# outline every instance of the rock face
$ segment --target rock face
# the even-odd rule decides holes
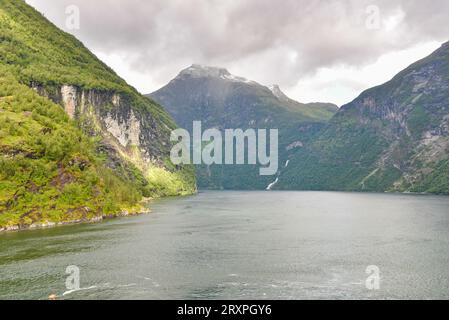
[[[410,66],[385,84],[365,91],[355,100],[342,108],[312,144],[298,152],[276,186],[278,188],[381,191],[407,191],[449,193],[447,178],[448,174],[449,138],[448,124],[449,114],[449,42],[438,50],[428,57]]]
[[[276,91],[245,78],[233,75],[227,69],[197,65],[193,65],[179,73],[177,77],[164,87],[149,96],[161,104],[173,117],[179,126],[191,131],[193,121],[201,121],[203,130],[211,128],[216,128],[222,131],[226,129],[279,129],[279,150],[280,156],[279,163],[284,162],[288,159],[291,150],[286,148],[297,139],[297,135],[302,135],[301,140],[306,144],[309,138],[334,115],[338,108],[331,104],[302,104],[286,97],[278,87]],[[199,167],[197,174],[199,186],[205,189],[256,189],[265,190],[272,181],[274,177],[261,177],[258,173],[258,166],[213,165],[209,167]]]
[[[161,126],[149,111],[136,109],[131,99],[113,91],[91,89],[87,90],[71,85],[62,85],[51,91],[39,84],[33,83],[31,87],[41,95],[49,98],[63,107],[71,118],[79,122],[81,126],[86,127],[92,134],[101,135],[107,143],[112,145],[117,152],[142,170],[149,170],[152,165],[163,165],[168,156],[170,131],[168,125]]]
[[[173,164],[170,160],[170,132],[177,127],[171,117],[155,102],[143,96],[119,77],[74,37],[60,30],[23,0],[2,0],[0,6],[0,224],[0,231],[91,221],[104,216],[115,216],[131,212],[142,212],[144,198],[190,194],[196,191],[193,167]]]
[[[77,106],[77,90],[74,86],[64,85],[61,88],[62,103],[63,103],[65,110],[69,117],[73,119],[75,116],[75,114]]]
[[[139,180],[147,179],[154,193],[159,189],[172,190],[161,193],[170,195],[195,191],[195,184],[191,168],[173,165],[170,161],[170,152],[171,148],[170,133],[177,126],[173,120],[160,105],[142,95],[129,85],[102,62],[74,37],[61,31],[38,12],[23,1],[4,0],[0,8],[0,35],[2,39],[0,49],[7,54],[0,62],[14,74],[21,83],[33,89],[40,95],[61,106],[75,123],[88,134],[98,137],[101,142],[100,150],[107,153],[111,167],[121,166]]]
[[[272,92],[278,99],[282,101],[287,102],[290,100],[291,100],[288,96],[283,93],[279,86],[280,85],[271,85],[273,86],[269,86],[269,88]]]
[[[110,114],[102,120],[106,129],[114,138],[118,140],[122,147],[135,146],[140,147],[141,126],[141,122],[136,117],[132,109],[129,116],[121,120],[114,118]]]

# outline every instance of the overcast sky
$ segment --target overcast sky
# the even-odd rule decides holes
[[[387,81],[399,71],[415,61],[429,54],[449,39],[449,0],[285,0],[281,1],[265,0],[46,0],[25,0],[62,29],[75,35],[90,49],[127,81],[143,93],[149,93],[163,86],[183,69],[194,63],[224,67],[232,73],[258,82],[265,85],[278,84],[289,95],[300,102],[327,101],[342,104],[349,102],[365,89]],[[70,5],[74,5],[80,10],[79,30],[73,19],[77,14]]]

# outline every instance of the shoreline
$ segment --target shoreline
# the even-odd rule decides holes
[[[149,207],[145,208],[144,204],[148,204],[157,199],[163,199],[196,195],[202,191],[248,191],[250,190],[197,190],[197,192],[192,194],[186,195],[171,196],[156,198],[148,198],[142,201],[142,206],[140,211],[136,212],[130,212],[125,210],[120,213],[112,215],[103,215],[91,218],[92,219],[82,219],[69,221],[36,223],[26,226],[15,225],[7,227],[0,227],[0,235],[6,233],[46,229],[64,226],[82,224],[90,224],[102,222],[106,220],[124,217],[136,216],[141,215],[148,214],[152,212]],[[410,195],[419,196],[449,196],[449,194],[428,193],[424,192],[421,193],[417,192],[391,192],[387,191],[381,192],[341,191],[328,191],[320,190],[322,191],[306,190],[252,190],[250,191],[270,192],[336,192],[349,193],[372,194]]]
[[[83,219],[67,221],[55,222],[51,222],[35,223],[26,226],[16,225],[5,227],[0,228],[0,234],[11,232],[17,232],[26,231],[47,229],[65,226],[81,224],[90,224],[102,222],[106,220],[124,217],[136,216],[151,213],[151,211],[148,207],[148,209],[137,212],[131,213],[125,210],[118,214],[110,215],[103,215],[94,217],[90,219]]]
[[[183,195],[171,196],[160,197],[144,198],[140,203],[140,209],[135,211],[131,211],[125,210],[119,213],[110,215],[103,215],[94,217],[90,219],[82,219],[67,221],[55,222],[51,222],[34,223],[30,225],[24,226],[19,225],[15,225],[7,227],[0,227],[0,235],[11,232],[19,232],[26,231],[47,229],[65,226],[81,224],[90,224],[103,222],[105,220],[113,219],[117,218],[135,216],[149,214],[152,212],[150,207],[148,205],[155,200],[159,199],[163,199],[177,197],[191,196],[195,195],[199,192],[197,190],[195,193]]]

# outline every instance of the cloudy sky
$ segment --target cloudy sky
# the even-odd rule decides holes
[[[408,65],[432,52],[449,39],[449,0],[285,0],[281,1],[265,0],[43,0],[25,0],[62,29],[75,35],[100,58],[109,65],[121,76],[143,93],[149,93],[163,86],[183,69],[194,63],[224,67],[234,74],[259,82],[264,85],[277,84],[291,97],[302,102],[327,101],[341,105],[351,101],[363,90],[386,81]],[[79,28],[75,21],[79,10]]]

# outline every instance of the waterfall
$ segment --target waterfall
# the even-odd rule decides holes
[[[273,186],[277,184],[279,180],[279,177],[277,177],[275,181],[269,184],[267,188],[266,189],[267,191],[271,190]]]
[[[268,191],[272,190],[272,189],[279,181],[279,177],[281,173],[282,172],[279,172],[276,179],[275,180],[275,181],[269,184],[266,189]],[[285,164],[284,168],[287,168],[289,164],[290,160],[287,160]]]

